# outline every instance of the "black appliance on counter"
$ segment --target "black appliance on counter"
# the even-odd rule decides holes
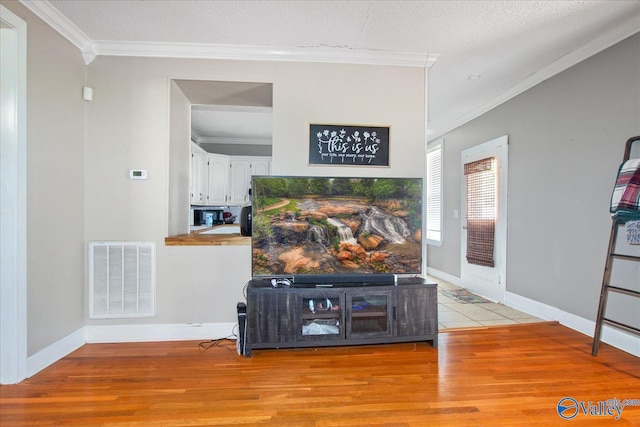
[[[252,205],[242,207],[240,215],[240,231],[242,236],[252,236]]]
[[[194,209],[194,226],[209,225],[209,226],[223,224],[224,222],[223,213],[223,209]]]

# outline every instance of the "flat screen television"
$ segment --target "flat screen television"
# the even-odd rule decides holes
[[[253,176],[252,183],[251,233],[252,237],[252,274],[254,278],[289,278],[301,283],[332,281],[347,282],[352,278],[357,281],[402,275],[420,275],[422,268],[422,178],[370,178]]]

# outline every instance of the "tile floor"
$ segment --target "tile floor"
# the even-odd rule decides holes
[[[527,323],[543,322],[543,320],[511,308],[501,304],[491,302],[481,303],[462,303],[442,293],[443,290],[453,290],[461,288],[441,279],[433,277],[428,278],[438,283],[438,310],[439,330],[475,327],[481,327],[505,325],[511,325]]]

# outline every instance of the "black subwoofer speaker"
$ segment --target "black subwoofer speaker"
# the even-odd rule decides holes
[[[237,346],[237,351],[239,355],[245,355],[246,333],[246,304],[243,302],[237,302],[238,325]]]

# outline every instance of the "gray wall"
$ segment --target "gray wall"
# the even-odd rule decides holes
[[[3,0],[2,4],[27,22],[27,300],[27,354],[31,355],[83,327],[85,315],[84,282],[84,213],[83,203],[84,181],[84,121],[85,103],[82,99],[86,68],[78,49],[17,2]]]
[[[618,167],[622,160],[624,144],[628,138],[640,134],[640,33],[629,38],[557,75],[444,136],[444,244],[440,247],[428,247],[428,266],[454,276],[460,276],[460,219],[453,219],[453,209],[460,209],[461,151],[504,134],[509,136],[509,177],[507,291],[553,306],[572,314],[591,320],[595,318],[610,228],[609,202]],[[620,309],[612,308],[611,313],[618,311],[620,317],[640,324],[638,306],[627,305]],[[630,287],[640,286],[638,269],[631,269],[620,275]]]

